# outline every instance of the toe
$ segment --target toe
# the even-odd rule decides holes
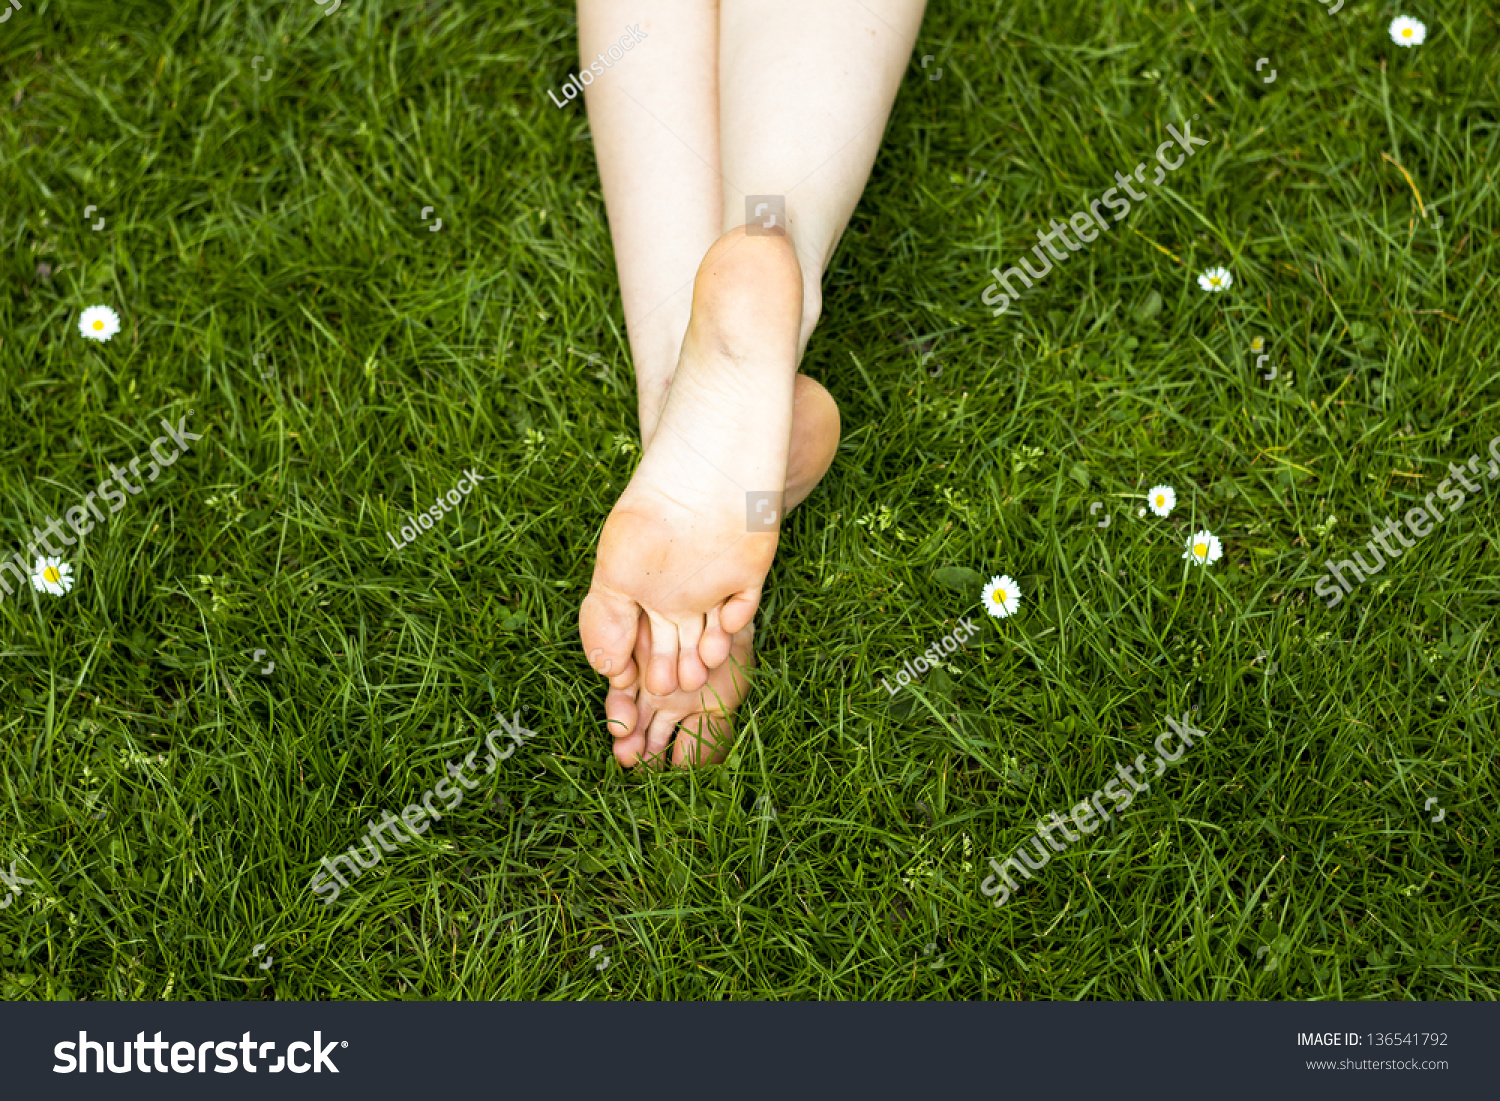
[[[653,714],[645,734],[645,760],[649,766],[662,767],[667,764],[670,745],[676,728],[675,717],[663,710]]]
[[[613,752],[620,764],[627,768],[635,768],[644,760],[646,751],[646,729],[656,710],[656,703],[643,689],[642,685],[636,684],[623,689],[615,688],[607,694],[605,704],[606,719],[614,741]],[[645,669],[649,663],[651,629],[647,614],[641,613],[638,619],[634,655],[636,668]]]
[[[619,764],[625,768],[634,768],[641,764],[644,757],[645,735],[641,731],[637,731],[624,737],[616,739],[613,746],[613,752]]]
[[[606,698],[605,709],[608,728],[613,739],[613,753],[623,767],[632,768],[639,764],[644,755],[645,745],[645,732],[638,726],[639,712],[635,697],[636,689],[612,689]]]
[[[673,749],[672,762],[675,767],[693,767],[722,762],[727,756],[733,741],[733,726],[728,716],[721,713],[700,712],[683,720],[678,724],[677,735]]]
[[[653,612],[647,611],[650,621],[650,645],[651,651],[645,678],[645,686],[648,692],[660,696],[668,696],[678,689],[677,674],[679,650],[679,631],[675,623]]]
[[[631,652],[636,636],[639,607],[627,597],[597,589],[590,592],[581,604],[579,616],[580,639],[592,668],[609,679],[612,686],[624,688],[635,682],[636,670]]]
[[[726,676],[721,669],[714,681],[698,694],[699,707],[691,714],[678,720],[672,763],[680,768],[723,762],[735,740],[732,713],[743,699],[748,688],[750,671],[754,666],[753,645],[754,630],[752,625],[735,636]]]
[[[732,635],[724,629],[720,621],[719,609],[715,607],[708,612],[706,618],[706,625],[698,645],[698,651],[701,662],[709,669],[718,669],[731,653]]]
[[[704,630],[704,617],[690,617],[678,623],[680,649],[677,672],[679,685],[683,692],[696,692],[708,682],[709,669],[700,657],[699,649]]]
[[[750,624],[756,612],[762,590],[758,587],[743,591],[732,596],[725,602],[719,612],[719,621],[724,630],[732,635],[737,634]]]
[[[637,732],[639,713],[637,702],[638,686],[624,689],[611,688],[605,697],[605,709],[606,725],[612,737],[617,740],[629,737]]]

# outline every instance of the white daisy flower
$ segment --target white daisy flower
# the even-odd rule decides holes
[[[1018,610],[1021,593],[1018,584],[1006,574],[993,578],[984,588],[982,594],[983,604],[990,615],[999,618],[1004,618],[1014,614]]]
[[[1215,267],[1207,270],[1198,277],[1199,286],[1205,291],[1213,293],[1221,292],[1233,284],[1232,274],[1224,267]]]
[[[37,592],[47,592],[55,596],[62,596],[71,589],[74,583],[71,567],[55,557],[37,559],[31,581]]]
[[[1390,24],[1389,33],[1393,42],[1399,46],[1408,47],[1422,44],[1425,40],[1426,32],[1425,24],[1405,16],[1397,16]]]
[[[1157,485],[1150,489],[1148,495],[1149,506],[1152,512],[1159,517],[1166,517],[1176,505],[1176,498],[1174,489],[1167,485]]]
[[[1210,564],[1222,557],[1222,546],[1220,540],[1206,529],[1193,534],[1186,545],[1186,549],[1182,557],[1200,565]]]
[[[107,341],[120,331],[119,317],[110,307],[101,305],[89,307],[80,315],[79,330],[83,337],[102,342]]]

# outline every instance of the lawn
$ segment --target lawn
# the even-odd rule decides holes
[[[1022,0],[932,4],[868,188],[825,281],[824,319],[803,364],[840,402],[846,432],[829,478],[789,520],[758,621],[756,682],[729,762],[700,772],[629,774],[615,766],[575,624],[600,525],[639,458],[630,362],[586,115],[548,99],[577,59],[568,4],[186,4],[27,0],[0,28],[0,402],[0,552],[17,551],[182,418],[202,439],[63,557],[76,584],[61,598],[26,586],[0,603],[0,866],[22,892],[0,911],[0,996],[8,999],[977,998],[1493,999],[1500,990],[1496,493],[1490,486],[1330,610],[1312,585],[1499,435],[1500,21],[1480,2],[1376,3]],[[1049,812],[1068,813],[1183,716],[1206,733],[1116,820],[1060,852],[997,909],[980,886]],[[1055,219],[1066,221],[1192,119],[1199,148],[1124,219],[994,316],[980,294]],[[499,711],[531,732],[446,815],[330,899],[309,889],[320,863],[431,790],[483,740]],[[892,696],[881,684],[968,617],[979,629],[957,653]],[[483,480],[409,547],[390,538],[472,469]],[[984,615],[979,585],[1005,573],[1023,590],[1015,616]],[[122,331],[106,344],[82,339],[78,315],[94,304],[117,310]],[[1426,22],[1426,42],[1399,49],[1386,31],[1397,13]],[[1196,530],[1221,539],[1223,558],[1203,567],[1182,558]],[[1175,487],[1171,515],[1140,514],[1154,484]],[[1217,265],[1234,279],[1221,294],[1197,285]]]

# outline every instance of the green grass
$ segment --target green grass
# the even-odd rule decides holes
[[[201,5],[37,1],[0,27],[0,373],[0,550],[15,548],[191,408],[205,440],[72,553],[74,591],[0,601],[0,864],[36,881],[0,918],[0,998],[1492,998],[1497,995],[1496,494],[1470,506],[1330,612],[1310,592],[1324,558],[1349,556],[1376,518],[1406,510],[1500,430],[1497,20],[1482,4],[1423,0],[1402,10],[1429,23],[1424,47],[1395,49],[1377,4],[1071,2],[933,4],[871,181],[825,282],[825,317],[804,364],[841,402],[846,433],[830,477],[789,522],[760,620],[758,675],[731,761],[701,773],[630,775],[614,766],[575,627],[599,526],[637,459],[631,370],[587,120],[547,100],[577,55],[567,10],[352,0],[329,19],[313,3]],[[1040,815],[1076,804],[1192,705],[1209,734],[1113,827],[1061,854],[998,911],[979,892],[987,858],[1013,851]],[[1212,141],[1128,218],[995,319],[978,301],[990,268],[1097,195],[1195,113]],[[318,862],[433,786],[500,710],[524,708],[533,739],[441,823],[324,906],[307,888]],[[1026,592],[1018,617],[991,621],[947,669],[891,700],[878,681],[979,608],[977,589],[936,583],[945,565],[1016,577]],[[398,555],[384,537],[472,465],[489,476],[452,517]],[[125,329],[105,346],[79,339],[77,313],[98,302],[118,309]],[[1201,525],[1223,538],[1225,558],[1203,571],[1180,561],[1183,539]],[[1162,481],[1180,495],[1170,519],[1136,518],[1145,488]],[[1219,263],[1234,272],[1232,291],[1203,294],[1195,273]],[[1280,374],[1266,383],[1248,346],[1259,334]]]

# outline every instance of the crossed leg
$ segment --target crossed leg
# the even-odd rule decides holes
[[[864,187],[921,19],[922,0],[630,0],[579,0],[580,52],[586,65],[634,24],[646,38],[594,80],[585,93],[615,249],[636,380],[644,457],[603,529],[593,583],[580,611],[580,633],[591,663],[613,685],[605,704],[618,759],[628,765],[663,755],[679,730],[672,756],[678,764],[714,759],[727,744],[730,714],[743,695],[754,613],[775,550],[777,531],[747,530],[746,494],[784,486],[788,508],[811,491],[831,463],[838,437],[838,409],[823,387],[795,371],[821,310],[820,279]],[[744,230],[745,195],[784,194],[788,228],[753,236]]]

